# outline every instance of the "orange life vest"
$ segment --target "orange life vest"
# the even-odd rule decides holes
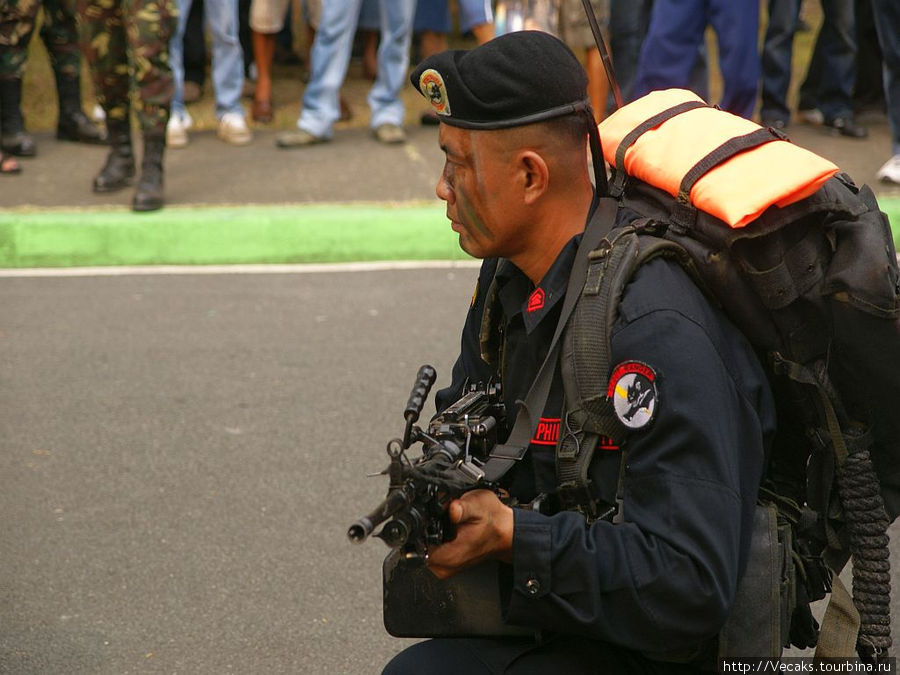
[[[619,171],[640,179],[726,222],[733,228],[743,227],[772,205],[783,207],[811,195],[839,170],[833,163],[784,139],[780,134],[741,117],[709,106],[691,91],[670,89],[653,92],[619,109],[598,125],[605,160]]]

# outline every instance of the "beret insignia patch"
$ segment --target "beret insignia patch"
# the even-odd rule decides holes
[[[631,429],[640,429],[646,427],[654,418],[657,409],[658,395],[656,384],[657,375],[651,367],[641,362],[629,361],[618,365],[614,369],[608,385],[607,396],[612,400],[616,416],[622,424]]]
[[[446,85],[440,73],[434,69],[428,69],[421,73],[419,80],[419,88],[424,96],[428,99],[437,114],[449,116],[451,114]]]

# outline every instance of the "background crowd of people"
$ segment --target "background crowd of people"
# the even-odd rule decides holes
[[[132,205],[136,211],[155,210],[163,205],[163,170],[165,149],[187,147],[194,122],[188,107],[212,89],[218,138],[232,145],[245,145],[254,139],[242,98],[252,98],[249,116],[255,126],[273,122],[273,64],[277,56],[306,64],[301,110],[294,129],[277,134],[276,146],[286,150],[331,141],[336,123],[352,114],[340,93],[353,55],[358,55],[372,84],[367,97],[373,139],[390,145],[406,141],[403,95],[410,65],[447,48],[450,42],[485,43],[497,34],[529,28],[555,33],[576,53],[588,72],[590,98],[598,122],[613,105],[613,96],[581,0],[0,0],[0,176],[22,172],[18,158],[35,156],[39,150],[23,116],[22,93],[29,43],[37,25],[50,58],[59,102],[57,136],[60,140],[109,144],[108,159],[92,181],[95,192],[119,190],[131,185],[138,174],[132,136],[141,135],[143,153]],[[900,185],[900,5],[894,0],[590,0],[599,23],[607,37],[622,99],[627,102],[659,88],[684,87],[710,98],[710,59],[716,57],[721,78],[719,107],[782,131],[798,118],[849,138],[865,138],[868,130],[858,120],[859,109],[887,112],[893,139],[878,177]],[[811,28],[806,15],[819,4],[822,20],[796,106],[788,102],[796,35]],[[83,111],[80,76],[83,57],[88,64],[99,113],[93,121]],[[438,124],[430,110],[419,117],[422,124]],[[716,34],[715,50],[709,49],[706,37],[709,28]]]

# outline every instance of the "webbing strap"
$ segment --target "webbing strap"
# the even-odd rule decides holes
[[[837,574],[832,578],[832,593],[823,617],[814,658],[844,658],[857,656],[856,646],[860,625],[860,617],[850,594]]]
[[[618,198],[622,193],[625,180],[627,176],[624,163],[626,153],[641,135],[680,114],[696,109],[711,106],[701,101],[687,101],[662,111],[644,121],[623,137],[616,151],[615,160],[616,175],[610,191],[611,196]]]
[[[847,458],[848,451],[838,418],[837,412],[824,385],[815,375],[810,368],[798,363],[786,359],[778,353],[773,353],[772,362],[775,372],[783,373],[793,381],[814,387],[818,393],[821,401],[827,427],[828,435],[832,443],[832,448],[835,458],[835,469],[839,470]],[[828,519],[824,519],[825,533],[828,545],[831,549],[838,549],[842,548],[839,538]]]
[[[512,468],[526,453],[547,400],[558,361],[560,338],[579,297],[585,281],[588,263],[588,253],[598,246],[614,224],[617,210],[617,202],[608,198],[600,198],[582,237],[570,275],[566,295],[555,331],[547,354],[524,400],[520,402],[513,428],[505,444],[495,446],[483,468],[486,481],[496,482]]]
[[[814,386],[819,394],[825,414],[828,431],[833,444],[833,448],[836,460],[836,467],[839,468],[847,458],[848,452],[838,418],[837,412],[825,387],[813,373],[810,369],[798,363],[786,360],[782,355],[775,353],[773,357],[773,362],[776,372],[782,372],[796,382]]]
[[[698,180],[715,167],[742,152],[776,140],[783,140],[783,136],[768,128],[761,128],[749,133],[729,139],[700,159],[684,176],[679,188],[678,200],[686,203],[690,201],[690,192]]]
[[[696,182],[712,169],[729,159],[744,151],[772,141],[785,139],[777,131],[766,128],[761,128],[747,134],[729,139],[701,159],[685,174],[680,185],[678,194],[671,210],[670,219],[674,228],[679,231],[686,232],[694,226],[697,216],[697,208],[690,202],[690,192]]]

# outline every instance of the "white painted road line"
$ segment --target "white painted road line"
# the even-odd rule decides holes
[[[423,261],[383,261],[336,263],[286,264],[184,265],[114,266],[93,267],[41,268],[8,268],[0,269],[0,277],[73,277],[106,276],[169,275],[259,274],[293,274],[383,271],[429,269],[478,268],[482,262],[478,260],[425,260]]]

